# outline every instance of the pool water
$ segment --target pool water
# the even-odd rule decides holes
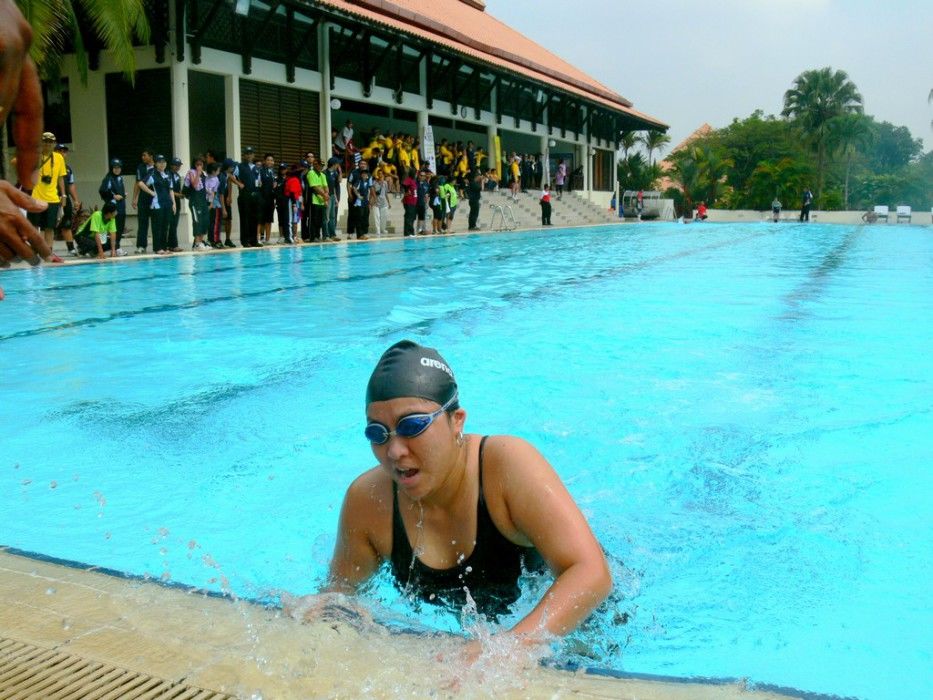
[[[362,435],[365,380],[383,349],[404,336],[438,348],[454,368],[472,432],[517,434],[534,442],[561,474],[611,558],[617,587],[611,599],[559,652],[557,660],[630,672],[678,676],[737,677],[814,692],[877,699],[933,697],[931,588],[933,516],[933,229],[920,227],[741,224],[716,226],[644,225],[282,249],[10,272],[1,276],[8,299],[0,305],[3,398],[0,402],[0,545],[251,597],[314,592],[327,568],[344,488],[375,461]],[[406,614],[425,626],[457,629],[457,619],[411,609],[382,578],[364,594],[373,604]],[[532,583],[514,618],[530,607],[541,581]]]

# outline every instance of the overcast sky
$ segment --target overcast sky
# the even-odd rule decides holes
[[[673,146],[705,122],[717,129],[760,108],[767,114],[780,114],[784,93],[802,71],[828,66],[846,71],[863,96],[866,114],[905,127],[924,141],[925,151],[933,148],[933,107],[927,100],[933,85],[933,0],[706,0],[667,0],[655,3],[607,0],[486,0],[487,12],[526,35],[633,102],[635,108],[668,123]]]

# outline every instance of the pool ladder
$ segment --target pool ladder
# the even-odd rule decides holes
[[[499,205],[493,205],[492,208],[493,213],[490,225],[490,229],[498,231],[506,230],[511,231],[516,228],[516,224],[511,206],[507,205],[503,207]],[[496,228],[497,216],[499,217],[499,224]]]

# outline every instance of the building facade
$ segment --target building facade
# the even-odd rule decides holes
[[[422,136],[430,125],[436,140],[472,140],[490,153],[518,151],[565,158],[581,177],[581,189],[589,193],[613,189],[619,131],[667,128],[665,124],[634,109],[632,103],[486,13],[482,0],[327,0],[315,3],[308,0],[151,0],[151,43],[136,50],[139,69],[132,84],[114,68],[97,46],[89,45],[92,72],[83,86],[73,65],[66,68],[68,124],[71,158],[83,199],[94,193],[111,157],[122,158],[127,176],[133,172],[144,147],[182,158],[187,169],[193,155],[209,150],[238,159],[244,147],[275,154],[277,161],[295,162],[309,150],[327,156],[331,153],[332,132],[351,118],[360,133],[373,128]]]

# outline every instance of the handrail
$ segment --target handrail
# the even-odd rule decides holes
[[[518,227],[517,226],[513,213],[512,209],[510,205],[506,205],[503,209],[503,223],[507,230],[511,231]],[[508,215],[506,220],[506,214]]]
[[[493,212],[492,217],[490,224],[490,229],[498,231],[503,231],[505,223],[504,220],[504,215],[501,206],[497,205],[492,205],[491,208]],[[496,217],[498,214],[500,218],[500,227],[498,228],[495,227]]]

